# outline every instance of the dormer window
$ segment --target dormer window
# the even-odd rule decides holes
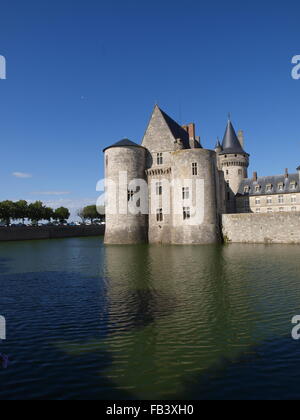
[[[296,187],[297,185],[296,181],[292,181],[294,182],[291,182],[290,187],[291,190],[296,190]]]
[[[284,189],[284,185],[285,184],[281,183],[279,184],[278,185],[278,191],[283,191]]]
[[[244,189],[244,193],[248,194],[250,190],[250,187],[249,186],[245,186]]]
[[[259,185],[255,187],[255,192],[258,192],[256,193],[260,192],[261,188],[261,186]]]
[[[266,187],[266,192],[272,192],[272,188],[273,188],[272,184],[268,184]]]

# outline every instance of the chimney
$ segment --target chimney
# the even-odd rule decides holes
[[[189,124],[188,128],[189,136],[190,139],[194,140],[196,136],[195,129],[195,125],[196,124],[193,123]]]
[[[289,178],[289,171],[287,167],[285,170],[285,178]]]
[[[244,139],[244,132],[243,130],[239,130],[238,133],[238,135],[237,136],[242,148],[244,149],[245,142]]]
[[[183,129],[188,133],[189,137],[190,140],[194,140],[196,139],[196,135],[195,124],[193,123],[190,124],[182,126]]]
[[[258,174],[259,173],[255,172],[253,174],[253,180],[256,181],[258,180]]]

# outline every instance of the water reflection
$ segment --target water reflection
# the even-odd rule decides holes
[[[1,398],[66,398],[73,399],[146,398],[206,399],[221,398],[294,398],[299,392],[294,388],[300,373],[299,343],[290,340],[291,318],[300,312],[300,276],[299,247],[279,245],[179,246],[104,246],[102,241],[94,237],[59,241],[11,244],[7,246],[0,245],[0,312],[5,314],[9,322],[9,338],[0,349],[13,357],[11,366],[5,371],[1,371]]]
[[[189,376],[205,371],[227,360],[235,361],[248,351],[268,338],[287,334],[293,306],[296,302],[294,286],[297,290],[296,295],[300,297],[298,266],[293,260],[289,278],[281,265],[284,260],[284,267],[288,260],[292,261],[296,250],[290,247],[243,247],[232,245],[227,247],[210,246],[206,247],[108,247],[105,253],[107,276],[110,280],[108,293],[110,318],[117,331],[123,330],[123,334],[116,333],[111,336],[109,343],[113,352],[117,348],[118,352],[109,375],[115,379],[119,386],[135,390],[140,398],[171,397],[185,394],[183,384],[189,381]],[[290,290],[288,301],[282,302],[284,290]]]

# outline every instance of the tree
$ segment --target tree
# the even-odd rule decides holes
[[[96,205],[89,205],[91,206],[86,206],[83,210],[83,217],[86,219],[91,221],[91,223],[93,223],[95,219],[99,219],[99,213],[98,213]]]
[[[24,200],[20,200],[14,204],[15,206],[15,211],[14,218],[17,219],[22,219],[23,225],[25,222],[25,220],[28,216],[29,210],[27,201]]]
[[[36,201],[35,203],[31,203],[28,207],[28,217],[32,222],[32,224],[38,224],[38,222],[44,219],[45,214],[45,210],[46,208],[41,201]]]
[[[43,219],[48,221],[50,222],[54,217],[54,212],[52,208],[46,207],[45,206],[44,211]]]
[[[64,223],[68,220],[70,216],[70,212],[67,208],[61,207],[57,209],[56,209],[54,213],[54,217],[53,218],[60,221],[60,223]]]
[[[9,201],[8,200],[0,203],[0,219],[4,221],[7,227],[8,226],[9,226],[11,222],[11,219],[14,219],[16,214],[16,208],[15,204],[11,201]]]

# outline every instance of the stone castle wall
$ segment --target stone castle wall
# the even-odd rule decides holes
[[[78,237],[99,236],[104,235],[105,231],[105,226],[90,225],[92,226],[57,226],[29,227],[0,227],[0,241],[15,241],[30,240],[55,239],[73,237]]]
[[[291,213],[285,212],[284,213],[262,214],[255,214],[251,213],[245,214],[225,214],[222,216],[223,226],[223,234],[225,242],[240,243],[264,243],[269,244],[274,243],[283,243],[300,244],[300,212],[295,212]]]

